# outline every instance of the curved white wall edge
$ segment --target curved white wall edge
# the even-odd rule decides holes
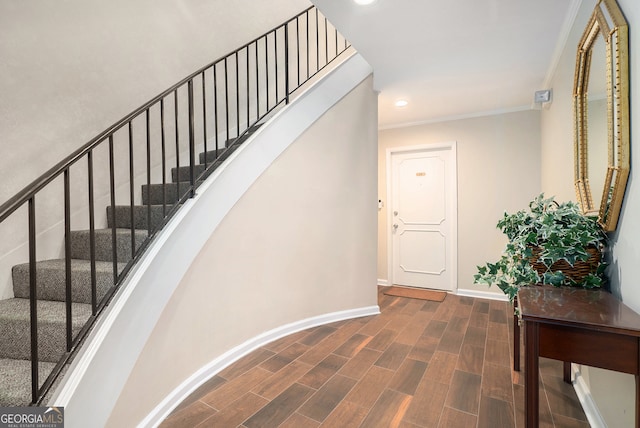
[[[310,318],[282,326],[257,336],[226,352],[203,367],[186,380],[163,400],[144,420],[139,423],[137,427],[156,427],[186,398],[212,377],[225,368],[256,349],[278,339],[297,332],[317,326],[348,319],[380,314],[379,306],[371,306],[355,309],[331,313]]]
[[[581,374],[580,366],[576,364],[571,364],[574,377],[573,385],[581,405],[589,423],[592,428],[606,428],[607,425],[602,417],[596,404],[591,394],[590,390]]]
[[[67,427],[104,426],[147,340],[171,296],[191,264],[215,229],[249,187],[285,149],[329,109],[372,73],[370,65],[358,54],[354,54],[275,115],[266,126],[262,127],[230,157],[230,162],[215,171],[198,190],[198,195],[187,203],[153,241],[142,259],[132,271],[116,296],[90,334],[80,353],[75,358],[67,374],[49,401],[57,406],[65,406]]]
[[[481,291],[468,289],[458,289],[454,294],[461,296],[478,298],[494,300],[503,301],[508,301],[508,297],[501,293],[497,293],[485,291]]]

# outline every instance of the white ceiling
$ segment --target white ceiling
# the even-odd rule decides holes
[[[313,2],[374,68],[374,86],[379,92],[379,127],[384,128],[470,116],[532,108],[534,92],[544,88],[548,74],[552,71],[559,51],[562,47],[580,0],[377,0],[366,6],[359,6],[351,0],[313,0]],[[408,99],[409,105],[403,108],[393,106],[397,99]]]

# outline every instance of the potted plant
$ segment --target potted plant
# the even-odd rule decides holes
[[[513,301],[520,286],[537,284],[550,284],[556,286],[572,286],[590,288],[596,288],[605,285],[606,279],[604,275],[606,264],[601,261],[601,254],[605,247],[607,236],[595,218],[583,214],[577,204],[569,202],[559,204],[552,198],[545,199],[543,193],[529,203],[529,210],[522,210],[512,214],[505,213],[502,219],[497,223],[497,227],[507,235],[508,242],[500,259],[496,262],[478,266],[478,272],[474,277],[474,283],[492,285],[496,285]]]

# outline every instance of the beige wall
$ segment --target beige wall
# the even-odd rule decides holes
[[[476,272],[476,266],[499,257],[506,241],[500,231],[494,227],[505,210],[511,212],[523,208],[540,190],[540,124],[538,111],[525,111],[380,131],[378,155],[378,196],[387,204],[386,185],[386,154],[387,148],[457,141],[458,199],[458,289],[500,293],[499,289],[473,285],[473,276]],[[387,224],[386,207],[378,211],[378,279],[387,281]]]
[[[376,224],[376,98],[370,77],[322,117],[277,159],[240,200],[210,238],[176,290],[148,341],[122,393],[109,421],[109,426],[129,426],[143,417],[180,383],[226,351],[262,333],[292,322],[332,312],[377,305],[375,268]]]
[[[632,166],[640,159],[640,145],[634,129],[640,129],[640,86],[636,78],[640,75],[640,59],[632,47],[640,45],[640,33],[637,28],[640,23],[640,4],[635,0],[617,0],[629,24],[630,46],[631,108],[631,174],[617,231],[611,234],[611,246],[609,274],[614,294],[620,296],[627,305],[640,313],[640,285],[637,279],[640,275],[640,245],[637,240],[640,235],[640,189],[635,181],[640,179],[640,172]],[[542,180],[543,190],[560,195],[565,199],[575,201],[573,182],[573,120],[571,102],[576,47],[596,0],[583,0],[574,25],[552,81],[554,101],[548,110],[543,110],[541,121],[542,127]],[[583,372],[597,407],[606,424],[612,428],[633,426],[635,402],[635,384],[632,376],[603,370],[583,367]]]

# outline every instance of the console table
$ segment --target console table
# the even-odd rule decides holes
[[[640,428],[640,316],[609,293],[603,290],[542,286],[529,286],[520,289],[517,296],[517,303],[524,326],[525,343],[525,419],[527,428],[539,427],[539,356],[565,361],[565,382],[570,374],[568,370],[571,362],[627,373],[635,375],[636,385],[636,427]],[[514,328],[520,329],[515,322]]]

